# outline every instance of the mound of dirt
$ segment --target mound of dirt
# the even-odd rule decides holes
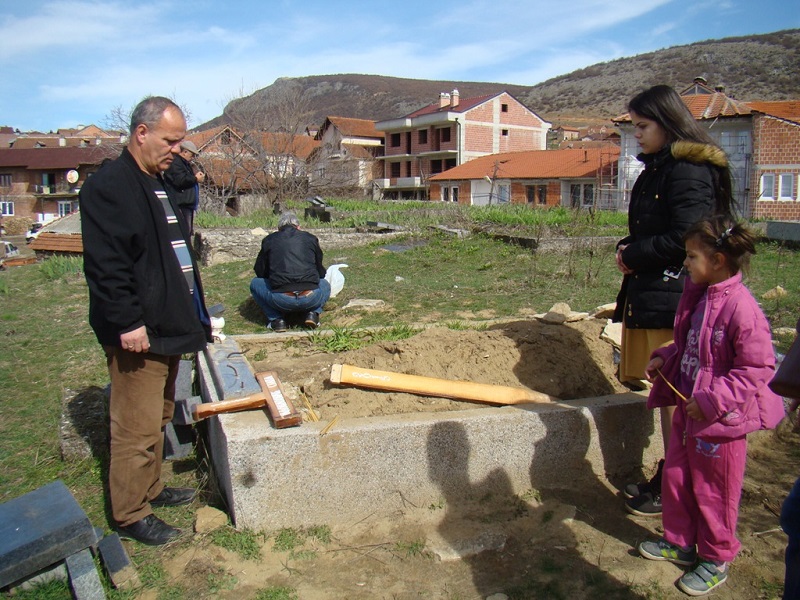
[[[309,344],[294,342],[287,347],[273,342],[242,343],[249,358],[260,351],[263,360],[253,362],[256,371],[275,370],[288,391],[303,392],[322,419],[345,418],[438,411],[461,410],[491,405],[462,401],[335,385],[330,382],[330,368],[335,363],[354,365],[358,367],[452,380],[528,388],[567,400],[628,391],[616,380],[612,346],[599,338],[606,322],[590,319],[562,325],[547,324],[536,321],[517,321],[494,325],[485,330],[454,330],[443,328],[430,328],[406,340],[376,343],[361,349],[337,354],[315,353]]]

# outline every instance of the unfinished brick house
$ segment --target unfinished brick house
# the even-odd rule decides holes
[[[763,218],[787,220],[800,220],[800,205],[798,201],[798,179],[800,175],[800,101],[766,102],[741,102],[727,96],[721,86],[711,89],[702,78],[698,78],[687,88],[681,92],[681,97],[695,118],[708,128],[711,135],[728,155],[734,181],[734,197],[738,213],[745,218]],[[639,151],[629,116],[625,114],[614,119],[621,129],[621,152],[619,170],[619,193],[626,203],[633,184],[643,166],[635,157]]]
[[[800,177],[800,100],[793,101],[759,102],[747,103],[752,112],[753,146],[753,168],[750,179],[752,217],[763,219],[800,221],[800,192],[798,192],[798,181]]]
[[[384,164],[378,159],[384,154],[384,133],[375,129],[375,121],[362,119],[328,116],[313,138],[319,142],[319,147],[314,150],[309,158],[309,186],[311,193],[338,193],[359,192],[365,194],[370,193],[374,179],[382,177]]]
[[[319,142],[308,136],[269,132],[256,132],[242,133],[227,125],[188,134],[186,139],[194,142],[201,154],[195,161],[207,177],[201,188],[201,208],[215,212],[226,212],[232,215],[242,215],[269,208],[285,193],[300,195],[307,189],[307,160]]]
[[[600,148],[526,151],[494,154],[476,158],[468,162],[430,178],[430,199],[469,205],[512,204],[523,204],[533,207],[547,207],[562,206],[578,208],[586,207],[613,208],[614,193],[609,193],[615,186],[620,148],[612,143]]]
[[[401,118],[376,122],[376,129],[385,133],[386,139],[384,159],[383,178],[374,180],[376,196],[389,199],[428,199],[428,178],[481,156],[517,151],[546,149],[547,133],[551,125],[543,120],[507,92],[472,98],[461,99],[457,89],[449,93],[441,93],[438,103],[432,104]]]

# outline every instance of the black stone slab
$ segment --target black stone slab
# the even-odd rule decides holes
[[[111,581],[115,588],[130,588],[140,586],[140,581],[137,572],[128,555],[117,533],[113,533],[106,536],[99,542],[98,548],[101,560]]]
[[[8,585],[96,544],[98,540],[95,531],[84,512],[61,480],[57,480],[36,490],[0,505],[0,588]]]
[[[105,600],[106,596],[90,550],[87,548],[66,558],[66,564],[69,575],[71,589],[75,600]]]

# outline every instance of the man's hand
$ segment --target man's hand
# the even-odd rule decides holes
[[[686,411],[688,416],[693,419],[697,421],[701,421],[705,419],[705,418],[694,396],[691,396],[686,402]]]
[[[122,348],[127,351],[139,353],[145,353],[149,351],[150,347],[149,339],[146,330],[145,326],[141,326],[141,327],[129,332],[120,334],[120,343]]]
[[[195,173],[196,182],[200,183],[204,182],[205,176],[204,172],[200,171],[199,171]]]

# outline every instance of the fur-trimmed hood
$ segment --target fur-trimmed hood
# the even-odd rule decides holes
[[[720,168],[727,168],[729,165],[727,156],[723,150],[716,146],[708,144],[688,141],[677,141],[671,144],[670,149],[672,156],[677,160],[685,160],[695,164],[700,164],[707,163]]]

